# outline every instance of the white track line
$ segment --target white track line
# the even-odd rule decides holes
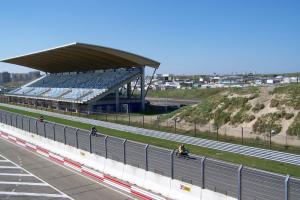
[[[33,175],[31,174],[21,174],[7,173],[0,173],[0,176],[16,176],[29,177],[33,177]]]
[[[53,189],[60,194],[55,194],[31,193],[26,193],[8,192],[0,192],[0,196],[2,194],[10,195],[25,196],[41,196],[57,198],[60,197],[67,198],[71,200],[75,200],[74,199],[70,197],[66,194],[62,192],[53,186],[49,184],[45,181],[31,173],[25,169],[21,167],[14,162],[10,160],[4,156],[0,154],[0,156],[7,160],[8,160],[16,166],[17,166],[21,169],[34,177],[43,183],[48,184],[48,188],[49,187]],[[13,142],[9,141],[11,144],[14,144]],[[26,150],[30,152],[30,151],[25,148],[24,149]],[[17,145],[17,144],[14,145],[18,146]],[[6,141],[8,140],[4,140]],[[37,153],[36,155],[38,155]]]
[[[55,194],[39,193],[33,193],[17,192],[10,192],[0,191],[0,195],[15,196],[28,196],[43,197],[58,198],[69,198],[68,196],[60,194]]]
[[[26,182],[6,182],[0,181],[0,185],[25,185],[40,186],[49,186],[49,184],[47,183],[40,183]]]
[[[45,157],[33,151],[31,151],[28,149],[24,148],[24,150],[25,150],[36,155],[37,156],[42,158],[52,163],[53,163],[58,166],[62,167],[67,170],[77,174],[78,175],[98,184],[113,191],[114,192],[121,194],[131,199],[135,200],[139,200],[139,199],[132,196],[126,193],[109,186],[91,178],[80,173],[79,172],[67,167],[63,165],[61,165],[52,160],[47,157]],[[4,140],[3,138],[0,138],[1,139],[4,141],[8,142],[20,148],[22,148],[21,147],[14,143],[8,140]],[[75,200],[73,198],[69,197],[67,197],[71,199],[71,200]],[[25,170],[27,172],[30,174],[32,174],[31,173]],[[44,182],[43,180],[39,178],[39,180],[43,181]],[[54,187],[50,185],[50,186],[54,188]],[[59,190],[55,188],[55,189],[59,191]]]
[[[0,169],[23,169],[21,167],[17,166],[0,166]]]

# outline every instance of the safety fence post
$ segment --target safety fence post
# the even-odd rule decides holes
[[[177,124],[177,121],[175,117],[174,124],[175,122],[174,127],[175,135],[176,133],[177,129],[176,131],[177,126],[176,128]]]
[[[18,120],[17,119],[18,115],[15,115],[15,119],[16,129],[18,126]]]
[[[46,138],[46,129],[45,122],[43,122],[44,137]]]
[[[219,141],[219,126],[217,124],[217,141]]]
[[[175,150],[174,150],[170,153],[171,167],[171,179],[175,178],[174,177],[174,155],[173,157]]]
[[[24,117],[23,116],[19,116],[21,117],[21,129],[24,130],[23,125],[23,121]]]
[[[242,174],[243,165],[240,165],[238,169],[238,174],[237,178],[238,178],[237,182],[238,186],[238,194],[237,192],[238,196],[238,200],[241,200],[241,192],[242,188],[240,187],[242,187],[241,182],[241,174],[242,176],[241,172]]]
[[[56,137],[55,124],[53,124],[52,128],[53,126],[53,140],[56,141]]]
[[[123,144],[123,163],[126,164],[126,145],[127,139],[124,140],[122,146]]]
[[[92,152],[92,134],[90,132],[89,136],[89,140],[90,148],[89,150],[91,154]]]
[[[66,138],[66,127],[65,125],[63,130],[64,134],[64,144],[66,144],[67,143]]]
[[[108,136],[105,136],[104,142],[105,144],[105,157],[106,159],[108,154],[107,153],[107,140]]]
[[[79,129],[77,129],[75,133],[76,137],[76,148],[78,149],[79,148],[78,139],[78,133]]]
[[[241,136],[242,141],[242,144],[244,144],[244,129],[245,128],[241,127],[241,134],[242,138]]]
[[[30,124],[31,120],[29,117],[29,123],[28,121],[29,125],[28,123],[29,127],[29,131],[31,134],[31,122]]]
[[[128,124],[130,125],[131,124],[131,120],[130,113],[128,115]]]
[[[148,171],[148,150],[149,144],[147,144],[145,148],[145,170]]]
[[[144,115],[143,113],[142,120],[142,126],[144,129]]]
[[[285,179],[285,200],[289,200],[289,185],[290,175],[287,175]]]
[[[38,121],[36,119],[35,124],[35,130],[36,128],[35,132],[38,136],[38,126],[37,125]]]
[[[269,148],[272,149],[272,131],[270,131],[269,136]]]
[[[202,179],[201,184],[202,189],[206,188],[205,187],[205,182],[204,178],[205,174],[205,168],[204,170],[205,166],[205,163],[206,157],[202,157],[201,161],[200,165],[201,163],[201,168],[200,166],[201,171],[201,175]]]

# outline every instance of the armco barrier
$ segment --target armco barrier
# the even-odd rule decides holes
[[[108,136],[102,134],[90,135],[88,131],[73,128],[58,124],[48,122],[44,123],[40,123],[35,119],[0,110],[0,120],[11,134],[1,136],[31,149],[42,155],[47,155],[47,150],[51,150],[48,155],[49,158],[74,168],[75,170],[83,172],[82,167],[86,167],[99,173],[109,174],[118,178],[126,181],[130,184],[135,184],[175,199],[238,199],[248,200],[258,199],[271,200],[275,199],[294,200],[298,200],[300,195],[299,184],[300,186],[300,180],[292,177],[279,175],[232,164],[225,162],[192,155],[192,159],[185,160],[174,155],[173,151],[144,144]],[[141,189],[131,187],[131,191],[137,193]],[[80,168],[77,163],[85,163]],[[128,191],[127,187],[122,186],[123,189]],[[115,184],[110,179],[109,184]],[[25,144],[18,140],[25,140]],[[17,132],[17,136],[12,134]],[[67,159],[62,161],[62,157]],[[10,126],[12,123],[14,127]]]
[[[54,161],[59,164],[63,165],[97,180],[97,181],[101,181],[107,184],[145,200],[166,200],[166,198],[160,196],[133,185],[128,184],[110,176],[108,176],[98,171],[93,169],[86,165],[83,165],[84,162],[79,162],[75,160],[83,161],[90,158],[83,158],[82,152],[78,153],[74,147],[70,147],[64,150],[60,149],[61,145],[68,146],[63,144],[58,144],[58,142],[52,141],[46,138],[42,138],[41,136],[37,135],[33,135],[27,132],[17,129],[1,124],[0,130],[1,128],[0,134],[1,138],[3,138],[21,146],[37,153]],[[64,151],[69,156],[62,156],[61,154],[52,152],[48,149],[51,149],[61,153]],[[74,160],[69,158],[73,156]]]

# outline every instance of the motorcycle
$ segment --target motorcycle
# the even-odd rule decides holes
[[[179,153],[178,149],[175,150],[175,155],[179,158],[190,159],[189,152],[190,151],[186,150],[182,153]]]

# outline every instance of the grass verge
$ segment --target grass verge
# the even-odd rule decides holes
[[[288,174],[292,176],[300,178],[300,167],[298,166],[262,159],[231,153],[219,151],[215,150],[192,145],[186,145],[192,153],[213,158],[247,166],[268,171],[276,173],[284,174]],[[97,125],[97,130],[102,133],[108,135],[124,138],[130,140],[149,144],[170,149],[174,149],[178,147],[178,143],[176,142],[161,139],[145,136],[135,134],[127,132],[115,130],[98,126]],[[78,128],[89,130],[92,125],[75,121],[68,120],[60,118],[43,115],[47,121],[58,123]],[[0,109],[3,110],[27,116],[36,118],[40,117],[40,114],[6,107],[0,105]]]

